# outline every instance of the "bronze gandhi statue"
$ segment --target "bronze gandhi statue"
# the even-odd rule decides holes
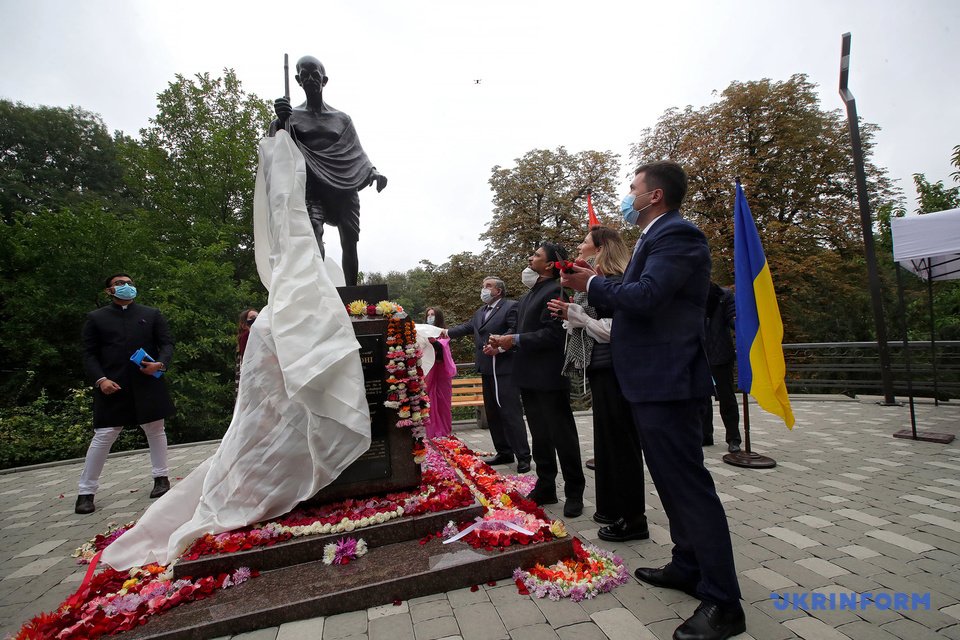
[[[323,89],[329,79],[321,62],[312,56],[303,56],[296,64],[296,80],[305,92],[306,102],[296,108],[292,107],[287,97],[275,100],[276,119],[271,124],[269,135],[274,135],[278,129],[287,129],[306,160],[306,204],[310,220],[322,255],[326,256],[323,241],[323,225],[328,224],[338,227],[342,246],[342,266],[347,286],[356,286],[358,274],[359,204],[358,191],[376,182],[378,193],[386,187],[388,179],[376,170],[363,150],[350,116],[333,108],[323,101]]]

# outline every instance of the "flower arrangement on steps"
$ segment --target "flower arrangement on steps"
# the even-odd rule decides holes
[[[194,559],[205,555],[242,550],[303,536],[356,531],[388,519],[420,513],[441,511],[471,504],[476,497],[488,510],[478,523],[448,523],[444,529],[422,539],[421,544],[436,536],[448,539],[465,534],[460,539],[477,548],[496,549],[515,544],[532,544],[569,535],[562,521],[550,519],[543,510],[523,497],[531,489],[532,479],[525,476],[501,476],[454,436],[430,440],[426,446],[421,486],[416,490],[363,500],[346,500],[320,507],[298,508],[285,517],[216,536],[201,536],[180,559]],[[172,566],[151,565],[122,572],[108,568],[92,576],[54,613],[38,615],[21,628],[16,640],[36,638],[97,638],[134,627],[181,603],[199,599],[258,575],[242,567],[230,574],[172,581]],[[535,597],[585,599],[604,593],[629,580],[623,562],[610,552],[573,540],[575,556],[546,567],[538,565],[526,570],[519,568],[513,573],[519,592]],[[366,547],[362,540],[345,537],[327,546],[330,564],[362,563]],[[82,564],[133,525],[112,527],[74,552]]]

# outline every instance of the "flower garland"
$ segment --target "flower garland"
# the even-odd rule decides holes
[[[82,639],[87,640],[128,630],[146,622],[147,618],[183,603],[206,598],[218,590],[240,584],[259,574],[243,566],[230,573],[203,577],[196,580],[184,579],[172,581],[172,572],[159,565],[149,565],[123,572],[109,568],[95,575],[55,612],[40,614],[24,624],[15,640],[30,640],[38,638],[56,638],[60,640]]]
[[[269,522],[215,535],[209,534],[199,537],[181,557],[185,560],[194,560],[202,556],[246,550],[259,546],[269,546],[291,538],[352,532],[402,516],[410,516],[453,509],[468,506],[474,502],[469,488],[445,462],[437,451],[427,451],[421,467],[421,484],[418,489],[365,499],[350,499],[316,507],[298,507],[285,516]]]
[[[324,547],[323,562],[326,566],[334,564],[345,565],[354,560],[366,554],[368,550],[366,543],[362,538],[358,540],[353,538],[342,538],[335,543],[328,544]]]
[[[582,545],[578,539],[573,538],[575,557],[570,559],[563,560],[547,567],[538,564],[528,571],[516,569],[513,576],[521,594],[529,594],[535,597],[556,600],[567,597],[576,602],[586,599],[591,599],[629,581],[627,570],[622,560],[612,553],[592,545]]]
[[[355,300],[345,306],[348,314],[352,317],[365,317],[376,318],[377,316],[389,318],[395,315],[405,313],[402,306],[394,302],[383,300],[375,304],[369,304],[364,300]]]
[[[388,386],[387,400],[383,403],[385,407],[397,410],[398,420],[396,424],[399,427],[409,426],[418,427],[426,426],[429,421],[430,411],[430,401],[426,391],[421,364],[422,350],[416,345],[416,329],[411,319],[405,316],[396,315],[390,319],[387,330],[386,343],[387,347],[386,382]]]

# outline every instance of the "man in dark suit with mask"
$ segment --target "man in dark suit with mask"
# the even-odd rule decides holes
[[[569,378],[563,375],[565,332],[561,320],[548,309],[546,302],[561,295],[556,262],[568,258],[565,250],[553,242],[544,242],[528,259],[528,266],[520,277],[531,290],[518,301],[517,331],[515,335],[490,335],[490,346],[516,351],[514,371],[533,441],[533,459],[536,464],[537,482],[528,497],[539,505],[557,503],[556,482],[558,457],[564,482],[564,517],[577,517],[582,513],[585,480],[581,463],[578,434],[569,399]]]
[[[496,452],[495,456],[485,460],[489,465],[510,464],[516,457],[518,474],[530,472],[531,454],[522,412],[520,392],[513,378],[513,354],[487,345],[490,334],[507,334],[515,332],[517,320],[517,302],[504,298],[506,294],[505,283],[499,278],[491,276],[484,279],[480,294],[483,305],[476,311],[468,322],[447,329],[445,335],[453,339],[473,334],[476,346],[475,365],[482,378],[485,413]]]
[[[615,309],[611,339],[616,376],[631,407],[643,454],[667,516],[674,545],[671,562],[662,568],[638,568],[635,573],[638,580],[657,586],[682,590],[702,600],[700,607],[674,632],[674,640],[723,640],[746,630],[727,519],[710,474],[705,467],[701,446],[702,434],[698,412],[711,391],[710,372],[704,345],[704,320],[712,264],[705,235],[694,225],[681,217],[679,209],[687,191],[687,176],[675,162],[663,161],[640,166],[621,207],[625,219],[643,230],[621,283],[610,282],[587,268],[576,267],[573,273],[563,278],[563,284],[587,293],[591,305]]]

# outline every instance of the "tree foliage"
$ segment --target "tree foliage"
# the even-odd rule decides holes
[[[390,299],[403,307],[406,312],[418,322],[422,322],[425,310],[430,306],[439,306],[433,299],[430,274],[424,267],[418,267],[405,272],[390,271],[384,275],[378,272],[364,273],[361,281],[363,285],[387,284]]]
[[[10,223],[15,212],[32,213],[71,205],[90,197],[112,197],[123,188],[115,144],[99,116],[78,108],[40,107],[36,108],[0,99],[0,215],[5,223]]]
[[[619,166],[618,155],[608,151],[585,151],[571,154],[562,146],[554,151],[535,149],[516,159],[513,167],[494,166],[489,182],[493,192],[493,214],[486,231],[480,236],[496,259],[511,264],[524,260],[544,241],[556,242],[567,247],[574,247],[581,241],[587,229],[586,197],[588,189],[593,189],[592,201],[602,221],[617,220],[612,214],[616,210]]]
[[[127,270],[139,285],[138,302],[160,308],[167,317],[177,344],[167,379],[179,412],[167,428],[173,442],[219,437],[229,422],[234,396],[235,319],[241,308],[264,305],[266,296],[256,274],[252,245],[252,205],[257,143],[269,125],[270,115],[266,102],[244,92],[234,73],[228,69],[220,79],[204,74],[189,79],[179,75],[158,98],[158,113],[137,140],[120,134],[108,136],[99,117],[80,110],[0,104],[3,174],[0,178],[0,202],[4,216],[0,231],[0,363],[0,403],[9,407],[3,426],[28,423],[22,416],[37,415],[36,402],[56,404],[84,385],[80,354],[80,330],[86,313],[107,302],[101,282],[108,273]]]
[[[873,328],[868,302],[854,167],[846,121],[838,110],[824,111],[820,106],[813,85],[801,74],[784,81],[734,82],[721,93],[717,101],[701,108],[669,109],[630,151],[637,164],[667,157],[682,163],[691,179],[684,213],[703,229],[710,242],[714,265],[714,279],[723,284],[733,283],[733,221],[734,177],[740,177],[760,234],[775,283],[787,341],[870,339]],[[864,122],[861,127],[871,203],[874,209],[893,203],[897,195],[885,172],[870,162],[877,127]]]

